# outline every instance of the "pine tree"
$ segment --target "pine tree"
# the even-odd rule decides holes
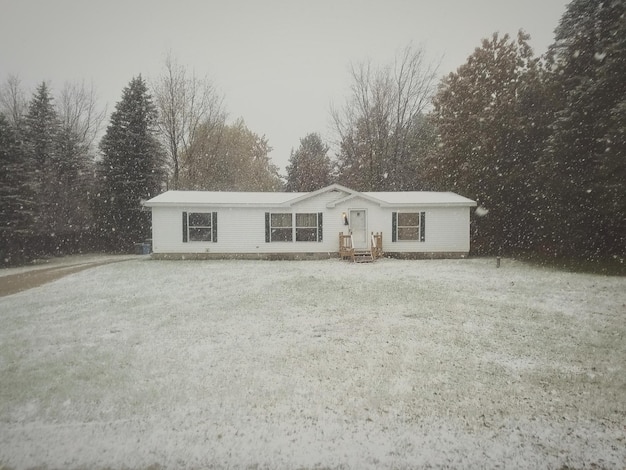
[[[98,165],[97,174],[99,191],[94,207],[100,234],[112,250],[127,250],[150,235],[150,222],[149,213],[142,210],[141,201],[154,196],[161,191],[164,179],[163,162],[163,152],[157,140],[155,127],[157,116],[156,110],[144,80],[139,76],[132,79],[128,86],[123,90],[122,99],[118,102],[100,146],[103,156]]]
[[[9,124],[4,115],[0,113],[0,264],[12,264],[25,258],[23,242],[31,234],[33,226],[34,195],[31,185],[31,167],[23,143],[13,126]]]
[[[87,135],[79,136],[77,128],[81,115],[73,116],[73,124],[66,119],[61,122],[47,84],[41,83],[31,101],[25,121],[25,136],[33,171],[32,178],[36,195],[36,211],[35,226],[38,237],[37,248],[46,254],[79,250],[77,240],[92,223],[89,196],[92,191],[93,175],[93,160],[89,153],[89,144]],[[71,106],[70,97],[65,95],[63,103],[67,106]],[[78,115],[81,103],[75,103]]]
[[[438,127],[440,140],[436,159],[428,170],[431,183],[438,190],[454,190],[475,200],[489,211],[487,216],[475,222],[474,228],[479,230],[476,246],[487,252],[525,250],[536,241],[538,228],[535,222],[537,184],[534,179],[536,163],[545,138],[547,125],[542,103],[542,83],[539,59],[534,58],[528,43],[529,36],[520,31],[516,42],[507,35],[500,37],[497,33],[485,40],[459,69],[443,80],[435,100],[433,116]]]
[[[53,100],[45,81],[37,89],[30,102],[25,121],[26,126],[25,137],[28,144],[28,152],[33,165],[33,181],[36,194],[36,202],[35,215],[36,231],[40,233],[54,233],[58,229],[57,224],[60,220],[57,214],[58,193],[59,189],[57,175],[58,154],[57,149],[57,140],[59,125],[56,112],[53,104]]]
[[[555,251],[563,255],[596,259],[615,257],[624,259],[626,254],[626,119],[626,4],[623,0],[574,0],[569,5],[556,31],[555,42],[550,48],[552,85],[558,100],[552,131],[544,163],[551,175],[549,197],[554,203],[554,210],[548,222]]]
[[[322,140],[319,134],[311,133],[300,140],[300,146],[296,151],[292,151],[288,164],[286,168],[287,174],[286,190],[293,192],[308,192],[316,190],[326,186],[331,183],[331,173],[332,169],[330,159],[327,155],[329,148]]]

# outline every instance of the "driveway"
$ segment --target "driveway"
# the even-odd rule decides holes
[[[0,297],[6,296],[39,286],[58,279],[64,276],[102,265],[134,259],[147,259],[147,256],[137,255],[78,255],[52,259],[43,261],[37,264],[16,268],[11,268],[0,270]]]

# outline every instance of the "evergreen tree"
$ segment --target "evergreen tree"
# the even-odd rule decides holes
[[[32,233],[33,221],[34,197],[31,185],[30,174],[31,170],[22,139],[17,135],[17,131],[9,123],[3,114],[0,114],[0,264],[9,264],[25,258],[23,242]]]
[[[556,30],[555,42],[550,49],[552,87],[558,99],[553,125],[544,165],[553,177],[547,182],[551,191],[549,196],[554,202],[554,210],[547,222],[555,252],[569,256],[583,256],[590,259],[613,257],[624,259],[626,254],[626,128],[626,3],[622,0],[574,0],[569,5]]]
[[[25,121],[26,126],[25,137],[28,144],[28,152],[33,165],[33,181],[36,194],[35,222],[37,231],[41,233],[53,233],[58,229],[57,224],[60,220],[57,216],[57,204],[59,188],[57,174],[58,155],[57,150],[57,141],[59,126],[56,112],[53,103],[53,99],[45,82],[43,82],[37,89],[30,102]]]
[[[331,173],[332,169],[330,159],[327,155],[329,148],[322,140],[319,134],[311,133],[300,140],[300,146],[296,151],[292,151],[288,164],[286,168],[287,174],[286,190],[292,192],[308,192],[316,190],[326,186],[331,183]]]
[[[98,165],[97,172],[99,191],[95,203],[96,222],[103,238],[112,250],[127,250],[150,235],[150,221],[149,212],[142,210],[141,201],[157,195],[161,191],[164,179],[163,162],[163,152],[157,140],[155,127],[157,116],[156,110],[144,80],[139,76],[132,79],[128,86],[123,90],[122,99],[117,103],[106,132],[100,144],[102,158]]]
[[[479,231],[476,245],[486,252],[510,251],[528,248],[537,238],[536,212],[539,201],[534,177],[538,158],[547,132],[546,114],[541,100],[542,92],[540,60],[533,57],[532,51],[527,42],[530,37],[520,31],[516,42],[511,40],[507,34],[500,38],[496,32],[491,39],[485,39],[464,65],[444,79],[435,98],[433,115],[439,131],[439,141],[437,157],[428,170],[430,185],[439,190],[454,190],[475,200],[489,211],[486,217],[476,221],[474,228]]]
[[[89,229],[92,219],[89,204],[89,196],[92,191],[93,175],[93,159],[89,152],[89,132],[84,132],[79,136],[79,128],[81,123],[80,106],[86,103],[73,102],[68,94],[62,97],[65,108],[74,108],[76,115],[70,118],[65,111],[62,122],[46,83],[41,83],[29,104],[29,110],[25,120],[25,135],[33,170],[31,177],[36,195],[36,230],[38,234],[37,248],[46,253],[74,251],[80,248],[77,243],[83,232]]]

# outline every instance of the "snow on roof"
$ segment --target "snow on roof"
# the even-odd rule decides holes
[[[413,205],[463,205],[472,206],[477,204],[472,200],[451,192],[406,191],[400,192],[363,192],[362,194],[379,200],[389,205],[404,205],[408,204]]]
[[[144,204],[148,207],[178,205],[194,205],[198,204],[223,205],[227,206],[236,205],[275,205],[283,204],[293,199],[300,197],[306,193],[266,192],[241,192],[219,191],[168,191],[151,199]]]
[[[309,197],[313,197],[323,192],[334,190],[342,190],[343,197],[334,203],[360,196],[384,206],[448,205],[467,206],[475,206],[476,202],[452,192],[426,192],[422,191],[402,192],[359,192],[337,185],[332,185],[310,193],[302,192],[241,192],[219,191],[168,191],[145,202],[144,205],[148,207],[162,206],[199,205],[226,206],[288,206]]]

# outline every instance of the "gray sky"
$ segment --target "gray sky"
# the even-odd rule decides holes
[[[225,99],[230,122],[241,116],[253,132],[266,136],[273,148],[272,159],[283,171],[291,151],[307,133],[317,132],[327,139],[331,137],[329,110],[331,103],[341,107],[350,92],[349,64],[370,60],[379,65],[390,62],[398,51],[409,44],[423,48],[432,61],[441,61],[440,76],[446,75],[464,63],[483,38],[497,31],[515,36],[520,28],[528,32],[536,54],[543,54],[553,39],[553,32],[570,0],[176,0],[0,0],[0,78],[3,82],[10,73],[18,75],[29,95],[41,81],[46,80],[56,93],[66,81],[93,83],[97,90],[100,104],[112,111],[125,86],[140,72],[148,81],[162,73],[164,58],[170,51],[180,64],[200,76],[208,75]]]

